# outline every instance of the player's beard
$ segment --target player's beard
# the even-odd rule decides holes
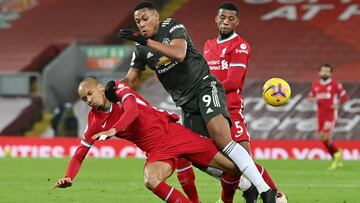
[[[220,40],[223,40],[229,38],[234,32],[234,30],[228,33],[224,34],[223,35],[220,31],[219,33],[220,35]]]
[[[329,76],[322,76],[320,77],[322,81],[325,81],[329,79]]]

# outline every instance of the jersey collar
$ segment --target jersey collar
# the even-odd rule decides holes
[[[112,102],[110,102],[110,107],[105,109],[105,110],[103,111],[95,110],[102,113],[108,113],[112,112]]]
[[[229,41],[236,37],[237,36],[238,36],[236,32],[234,32],[231,36],[226,39],[222,40],[221,39],[220,41],[218,36],[217,41],[218,44]]]
[[[321,80],[320,78],[320,84],[322,85],[326,85],[330,83],[331,83],[332,79],[330,78],[329,78],[325,80]]]

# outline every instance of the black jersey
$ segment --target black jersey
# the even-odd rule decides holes
[[[191,99],[194,95],[198,93],[202,87],[202,83],[205,82],[210,75],[210,71],[207,62],[199,52],[195,48],[188,33],[183,25],[174,19],[168,18],[160,23],[158,32],[152,39],[168,45],[173,39],[184,39],[187,43],[187,47],[185,59],[181,63],[170,59],[154,51],[148,47],[136,44],[136,49],[133,54],[132,58],[131,67],[144,70],[147,64],[151,69],[155,71],[158,78],[166,90],[171,96],[177,106],[181,106]]]

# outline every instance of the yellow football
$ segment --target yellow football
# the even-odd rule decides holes
[[[289,84],[284,80],[280,78],[271,78],[263,85],[262,94],[264,101],[268,104],[272,106],[281,106],[287,103],[289,100],[291,96],[291,89]]]

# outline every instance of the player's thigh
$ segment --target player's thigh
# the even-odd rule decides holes
[[[229,159],[221,153],[219,152],[218,152],[209,163],[209,167],[211,167],[216,168],[231,174],[239,174],[239,171],[235,164]]]
[[[169,163],[173,161],[171,160],[167,160],[163,161],[157,161],[151,162],[146,164],[144,168],[144,183],[147,187],[152,189],[156,187],[161,181],[165,181],[168,177],[170,177],[174,170],[173,167],[174,163]]]
[[[172,132],[170,131],[172,137],[175,142],[172,146],[175,151],[176,156],[184,158],[190,161],[198,166],[206,168],[210,162],[213,158],[219,151],[213,142],[209,139],[203,136],[200,136],[191,130],[187,129],[180,125],[174,126],[176,124],[172,124],[171,127]]]
[[[202,90],[199,94],[199,101],[198,105],[203,119],[206,124],[206,127],[209,133],[209,135],[220,149],[226,146],[231,140],[231,133],[230,129],[231,123],[231,119],[229,114],[227,110],[225,92],[223,88],[217,83],[214,80],[210,85]]]
[[[335,124],[335,121],[330,119],[322,119],[318,121],[318,133],[320,137],[321,140],[327,140],[331,139],[331,135]]]
[[[323,131],[322,131],[320,132],[319,133],[319,137],[321,141],[331,140],[332,138],[331,134],[327,132]]]
[[[192,130],[192,131],[197,133],[203,136],[209,137],[208,131],[205,123],[200,112],[196,113],[193,113],[182,111],[183,117],[183,125],[187,128]]]
[[[219,115],[223,115],[227,120],[229,122],[228,125],[231,125],[231,120],[230,115],[227,109],[227,107],[225,91],[221,85],[216,81],[214,80],[206,87],[202,89],[198,95],[198,105],[200,113],[203,119],[205,124],[207,125],[211,120]]]
[[[219,114],[211,119],[207,124],[207,128],[209,133],[209,135],[218,148],[222,150],[225,147],[232,141],[231,134],[231,133],[227,119],[221,114]]]

